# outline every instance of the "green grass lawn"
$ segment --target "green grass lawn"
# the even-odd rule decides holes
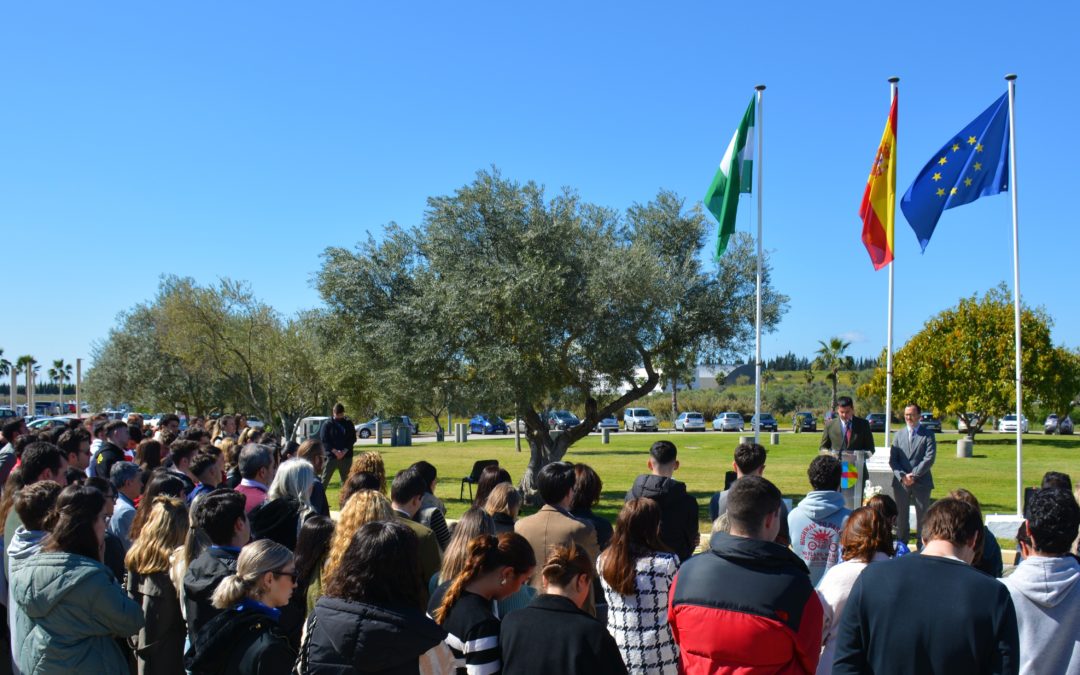
[[[590,464],[604,481],[603,496],[597,512],[613,521],[635,476],[647,471],[648,446],[659,438],[668,438],[677,444],[681,466],[675,477],[686,483],[690,492],[697,498],[703,532],[708,532],[707,509],[710,494],[723,487],[724,473],[731,468],[733,451],[740,434],[709,432],[698,434],[657,434],[620,432],[611,436],[611,443],[605,447],[598,435],[587,437],[570,448],[565,460]],[[1012,435],[985,434],[977,436],[973,458],[956,459],[955,442],[961,435],[946,432],[938,436],[938,456],[934,467],[935,489],[932,497],[939,498],[954,488],[965,487],[978,497],[985,513],[1015,511],[1015,441]],[[523,440],[523,452],[516,452],[513,435],[495,440],[482,440],[465,443],[426,443],[400,448],[384,445],[357,446],[355,451],[378,450],[383,454],[388,477],[422,458],[435,465],[440,475],[436,495],[445,501],[450,518],[458,518],[468,507],[468,486],[463,499],[459,499],[460,480],[470,472],[474,460],[497,459],[517,483],[528,461],[528,449]],[[785,496],[798,500],[810,489],[805,472],[810,460],[816,455],[820,434],[782,434],[779,446],[766,446],[769,453],[764,475],[780,487]],[[1038,485],[1044,472],[1052,469],[1069,473],[1080,479],[1080,437],[1029,435],[1024,437],[1024,485]],[[335,477],[328,489],[330,504],[336,509],[340,485]]]

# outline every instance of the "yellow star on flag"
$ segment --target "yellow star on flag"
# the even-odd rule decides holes
[[[950,191],[950,195],[955,195],[958,191],[959,190],[955,187],[952,187]]]
[[[971,178],[966,178],[964,181],[965,186],[971,186],[973,181],[972,180]]]
[[[945,165],[947,162],[947,158],[944,156],[938,160],[939,165]]]
[[[939,196],[943,196],[945,195],[945,191],[943,188],[939,188],[937,191],[937,195]]]
[[[959,144],[955,144],[951,147],[954,152],[959,150],[960,149],[960,145]]]
[[[935,172],[932,177],[933,181],[937,181],[941,180],[941,176],[942,177],[940,172]]]
[[[976,147],[976,152],[982,152],[983,150],[983,146],[982,144],[978,144]]]
[[[974,164],[974,170],[976,171],[980,171],[982,167],[982,163],[976,162]]]
[[[967,143],[970,145],[975,144],[977,140],[975,136],[970,136],[968,139]]]

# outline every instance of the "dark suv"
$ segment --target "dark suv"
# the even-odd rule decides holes
[[[867,416],[868,423],[871,432],[884,432],[885,429],[886,417],[885,413],[872,413]]]

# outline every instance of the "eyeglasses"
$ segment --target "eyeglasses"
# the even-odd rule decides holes
[[[295,584],[298,580],[298,573],[294,570],[292,571],[273,571],[274,577],[289,576]]]

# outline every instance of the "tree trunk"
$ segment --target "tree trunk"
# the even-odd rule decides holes
[[[672,421],[674,422],[679,413],[677,379],[673,378],[670,382],[672,388],[671,401]]]

